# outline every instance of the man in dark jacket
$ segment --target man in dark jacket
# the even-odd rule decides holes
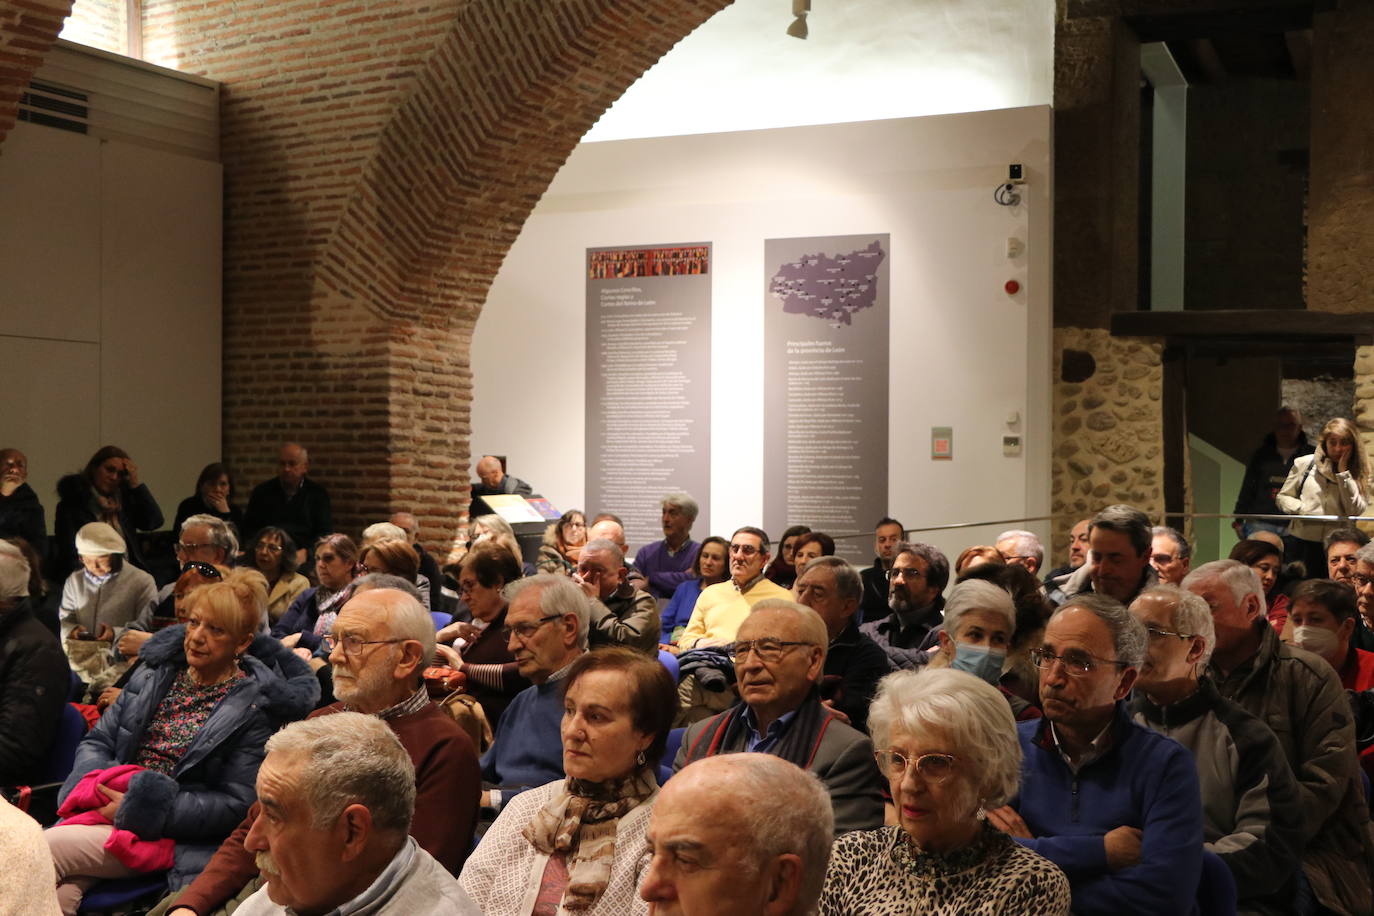
[[[35,492],[27,482],[27,460],[25,455],[16,448],[0,449],[0,538],[20,537],[29,543],[40,556],[45,556],[46,542],[46,526],[44,509]]]
[[[0,539],[0,785],[15,786],[40,781],[71,684],[66,657],[55,635],[36,619],[27,605],[30,568],[19,548]]]
[[[1276,414],[1274,431],[1268,434],[1249,460],[1233,511],[1237,514],[1283,514],[1276,504],[1275,496],[1283,486],[1296,458],[1314,453],[1315,448],[1308,440],[1302,428],[1302,416],[1296,408],[1284,406]],[[1251,537],[1256,530],[1269,530],[1283,535],[1287,530],[1287,523],[1275,520],[1235,519],[1232,524],[1240,539]]]
[[[860,631],[856,617],[862,586],[858,572],[842,558],[823,555],[811,561],[802,572],[795,585],[798,603],[815,610],[825,623],[829,640],[820,687],[824,704],[844,715],[855,728],[867,733],[868,711],[879,681],[894,669],[883,649]]]
[[[949,562],[942,552],[930,545],[903,541],[896,546],[892,568],[886,573],[889,583],[889,605],[892,612],[887,618],[863,623],[860,630],[884,650],[895,668],[910,669],[923,665],[928,661],[927,653],[920,648],[930,634],[943,620],[943,591],[949,580]]]
[[[308,452],[298,443],[286,443],[280,451],[278,476],[254,487],[245,513],[243,543],[251,543],[258,530],[268,526],[275,526],[287,531],[298,546],[298,566],[306,566],[316,540],[332,532],[332,514],[330,496],[324,487],[307,476],[310,468]]]
[[[888,572],[894,563],[896,547],[903,539],[905,529],[899,521],[890,517],[884,517],[875,525],[875,555],[873,565],[861,572],[863,591],[858,619],[858,623],[875,622],[888,616],[890,612],[888,601]]]

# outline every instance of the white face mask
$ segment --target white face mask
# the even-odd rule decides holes
[[[1321,656],[1327,656],[1331,654],[1337,649],[1339,641],[1336,633],[1320,626],[1296,626],[1292,632],[1293,645]]]

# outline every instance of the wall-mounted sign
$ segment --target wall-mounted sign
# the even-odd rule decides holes
[[[932,427],[931,436],[931,456],[933,460],[952,460],[952,437],[953,431],[952,427]]]

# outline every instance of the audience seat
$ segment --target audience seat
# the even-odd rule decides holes
[[[127,878],[104,880],[92,886],[84,895],[78,910],[84,916],[95,916],[105,914],[123,913],[140,904],[137,911],[143,912],[167,892],[166,872],[159,872],[147,875],[139,875]]]
[[[22,795],[23,801],[19,806],[43,826],[49,826],[56,821],[57,793],[71,771],[78,746],[88,730],[85,718],[71,703],[63,705],[62,716],[55,734],[40,781],[35,785],[23,788],[29,790]]]
[[[658,657],[660,661],[672,677],[675,683],[679,680],[680,674],[680,666],[677,658],[673,653],[660,649],[658,653]]]
[[[661,787],[673,774],[673,763],[680,747],[686,728],[675,728],[670,730],[667,736],[664,754],[659,765],[658,780]]]
[[[442,611],[431,611],[430,614],[435,626],[436,632],[444,627],[449,625],[453,620],[453,615]]]

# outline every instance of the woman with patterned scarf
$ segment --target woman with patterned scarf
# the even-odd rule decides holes
[[[658,791],[655,774],[677,704],[676,687],[659,661],[625,648],[612,647],[585,654],[573,662],[566,677],[561,731],[565,779],[519,794],[509,802],[464,867],[459,881],[487,916],[551,916],[568,913],[613,916],[648,912],[636,891],[649,861],[644,852],[650,809]]]

